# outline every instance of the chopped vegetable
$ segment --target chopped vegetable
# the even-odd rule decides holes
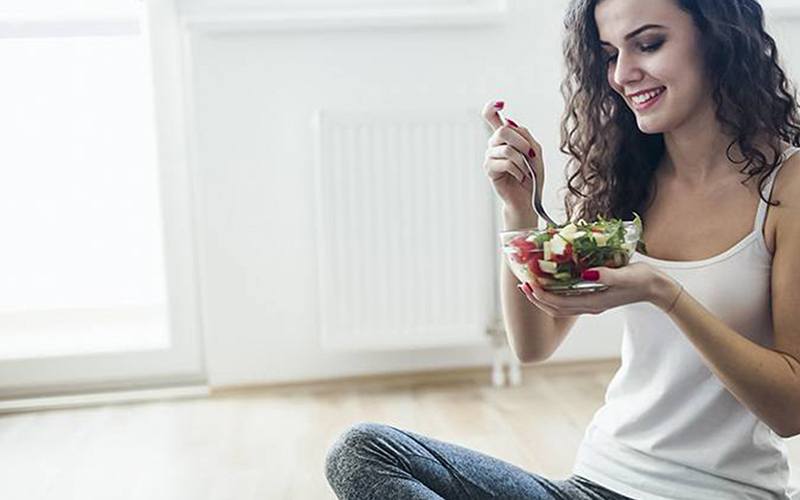
[[[642,224],[640,217],[634,211],[634,221],[626,223],[619,219],[606,219],[601,216],[595,222],[587,222],[582,219],[576,222],[571,222],[560,227],[549,225],[544,230],[528,231],[517,235],[505,245],[512,267],[518,278],[531,281],[535,275],[543,284],[570,285],[581,281],[582,272],[587,269],[602,266],[615,268],[627,265],[632,254],[636,251],[647,253],[641,240]]]

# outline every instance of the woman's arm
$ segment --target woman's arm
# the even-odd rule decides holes
[[[707,361],[709,367],[737,399],[782,437],[790,437],[800,434],[800,175],[792,175],[775,196],[782,204],[770,210],[778,209],[777,229],[771,281],[771,297],[774,334],[774,348],[765,348],[738,334],[709,312],[706,308],[684,291],[668,314]],[[654,303],[666,311],[676,296],[676,284],[662,277],[662,283],[656,287]],[[794,168],[791,174],[800,174],[800,169]],[[787,164],[784,169],[800,166]]]
[[[684,290],[678,298],[669,314],[672,319],[702,355],[710,369],[738,400],[782,437],[788,438],[800,434],[800,360],[797,350],[800,345],[800,307],[786,308],[787,299],[779,300],[784,304],[775,310],[777,304],[773,303],[773,316],[784,315],[784,320],[775,323],[775,349],[765,348],[744,337],[716,317]],[[666,310],[677,291],[675,282],[664,282],[655,304]],[[795,276],[800,272],[800,268],[795,268]],[[800,252],[800,244],[794,251]],[[792,317],[795,323],[791,327]]]
[[[517,287],[518,281],[509,268],[507,263],[503,258],[500,265],[501,280],[500,287],[502,310],[509,343],[517,358],[526,363],[543,361],[550,357],[563,341],[576,321],[577,316],[559,317],[552,317],[542,310],[531,305]],[[538,227],[538,217],[531,211],[525,215],[516,214],[505,211],[503,215],[504,230]]]

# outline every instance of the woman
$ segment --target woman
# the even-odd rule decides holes
[[[571,477],[554,481],[470,450],[387,426],[365,423],[349,429],[329,452],[327,476],[339,498],[394,498],[761,499],[792,498],[784,439],[800,433],[800,224],[800,130],[796,100],[779,65],[774,40],[764,32],[762,8],[753,0],[573,0],[569,7],[565,48],[568,72],[562,89],[568,104],[562,127],[562,150],[569,155],[567,218],[593,220],[599,215],[631,219],[633,210],[642,215],[647,255],[636,253],[626,268],[587,270],[583,277],[610,285],[605,292],[569,297],[552,295],[533,282],[514,290],[516,280],[507,268],[502,270],[502,302],[509,338],[518,357],[527,362],[544,360],[554,352],[579,316],[623,306],[625,321],[621,367],[607,389],[606,400],[586,430]],[[493,129],[484,166],[502,203],[506,230],[539,225],[529,202],[533,183],[521,155],[527,155],[542,180],[544,172],[541,149],[528,130],[498,116],[502,103],[488,103],[483,115]]]

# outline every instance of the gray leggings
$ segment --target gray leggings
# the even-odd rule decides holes
[[[326,477],[338,498],[343,500],[444,499],[451,500],[497,498],[507,500],[523,499],[586,500],[616,500],[629,499],[579,476],[574,475],[565,480],[550,480],[489,456],[458,446],[385,425],[369,423],[361,423],[349,428],[328,451],[326,463]]]

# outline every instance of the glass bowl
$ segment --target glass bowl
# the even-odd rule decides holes
[[[544,229],[532,228],[500,232],[503,255],[510,269],[520,282],[531,282],[535,279],[549,292],[564,295],[577,295],[605,290],[609,287],[601,283],[582,280],[581,275],[586,268],[601,267],[618,268],[627,265],[636,249],[642,234],[641,222],[637,214],[633,221],[609,220],[602,219],[591,224],[582,220],[559,227],[549,226]]]

